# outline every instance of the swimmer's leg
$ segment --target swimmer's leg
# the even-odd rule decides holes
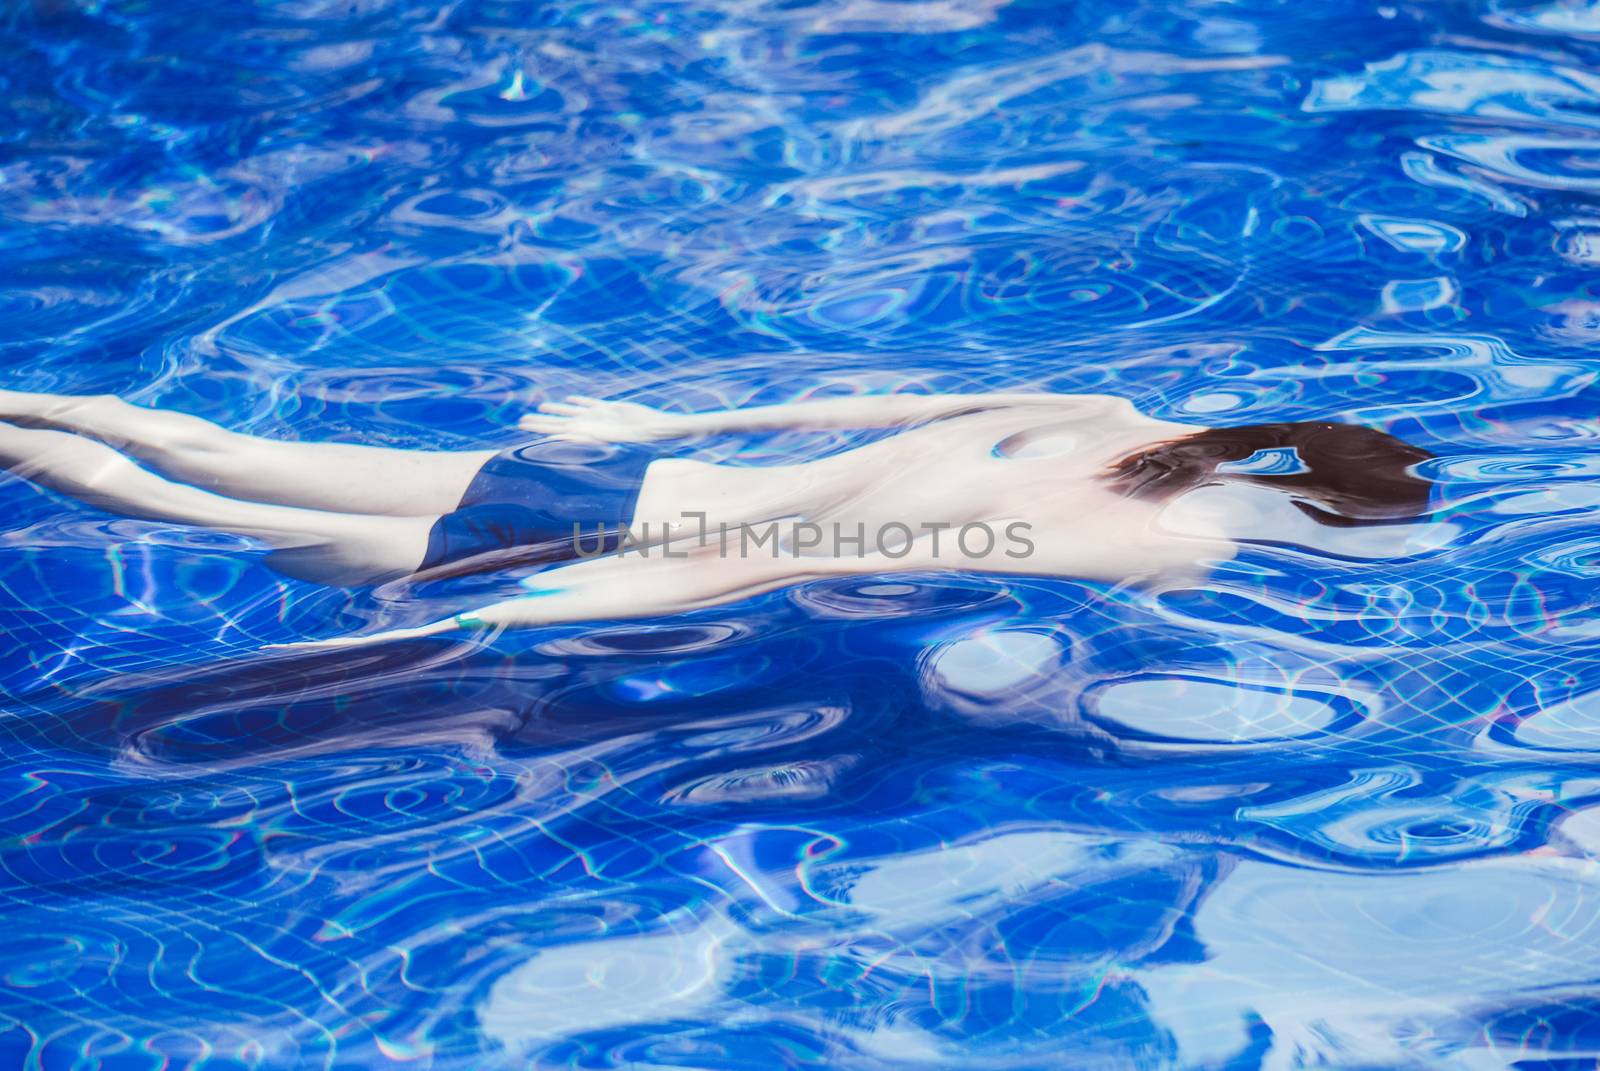
[[[0,422],[0,467],[32,482],[72,496],[85,503],[124,516],[198,526],[254,537],[277,549],[268,563],[287,575],[329,584],[358,585],[396,578],[413,572],[422,562],[435,516],[391,517],[341,513],[240,501],[162,479],[102,443],[64,432],[20,428]]]
[[[172,478],[237,499],[333,512],[402,516],[440,515],[454,510],[481,467],[496,451],[430,451],[395,449],[352,444],[288,442],[238,434],[197,416],[136,406],[110,395],[77,396],[0,391],[0,420],[31,426],[43,425],[93,437],[151,465]]]

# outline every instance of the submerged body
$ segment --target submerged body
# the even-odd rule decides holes
[[[283,443],[238,435],[193,417],[140,408],[118,400],[0,392],[0,464],[29,479],[119,513],[218,528],[255,537],[275,548],[268,562],[287,575],[340,584],[371,583],[417,573],[476,571],[516,559],[563,563],[528,581],[532,593],[417,628],[315,643],[344,645],[474,628],[499,628],[604,618],[653,616],[695,609],[821,577],[935,570],[1061,575],[1116,582],[1196,571],[1235,552],[1223,525],[1190,518],[1180,531],[1162,516],[1173,493],[1212,479],[1219,462],[1248,456],[1256,442],[1210,429],[1155,420],[1119,397],[1020,393],[862,396],[696,414],[670,414],[629,403],[580,398],[546,404],[520,422],[538,441],[513,451],[425,452],[339,444]],[[872,443],[797,464],[766,466],[711,464],[636,446],[620,453],[598,445],[683,439],[705,434],[790,428],[889,428],[896,432]],[[1399,443],[1369,429],[1323,424],[1256,426],[1278,431],[1261,442],[1289,441],[1282,430],[1311,428],[1324,444],[1337,429]],[[166,481],[129,460],[131,455],[186,483]],[[1303,477],[1288,477],[1283,485],[1310,488]],[[594,525],[618,538],[595,542]]]
[[[683,512],[704,512],[708,528],[782,521],[780,538],[788,543],[801,523],[822,530],[813,548],[780,547],[779,557],[816,562],[837,558],[840,570],[872,572],[929,568],[1064,574],[1106,580],[1193,564],[1197,558],[1223,551],[1221,544],[1196,545],[1197,532],[1171,532],[1158,523],[1159,506],[1115,494],[1103,477],[1116,459],[1154,440],[1197,430],[1145,418],[1120,400],[1082,398],[1056,409],[1004,408],[957,415],[817,460],[781,466],[730,466],[677,458],[658,460],[647,470],[630,529],[634,541],[660,541],[666,525],[674,539],[700,550],[698,519],[682,519]],[[965,526],[979,526],[996,535],[994,548],[985,538],[959,539]],[[840,532],[862,540],[837,547]],[[723,542],[704,548],[722,558]],[[1004,532],[1018,532],[1008,546]]]
[[[1234,546],[1216,530],[1171,530],[1160,523],[1160,505],[1119,494],[1105,479],[1114,461],[1154,441],[1189,434],[1199,429],[1149,419],[1120,398],[1037,396],[1020,403],[981,401],[977,396],[913,399],[905,419],[934,421],[862,447],[795,465],[745,467],[666,457],[648,465],[629,522],[629,540],[618,550],[548,572],[528,583],[535,593],[418,628],[330,643],[434,634],[458,628],[513,627],[600,618],[649,616],[695,609],[812,579],[935,570],[1072,576],[1113,582],[1202,569],[1206,563],[1231,556]],[[541,417],[526,424],[559,434],[602,434],[582,414],[592,404],[567,417]],[[954,411],[934,416],[925,410],[936,401]],[[987,535],[963,538],[967,526],[982,528]],[[814,403],[813,417],[825,416],[827,403]]]

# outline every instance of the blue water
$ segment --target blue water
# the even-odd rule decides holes
[[[347,592],[282,578],[247,539],[109,516],[9,476],[0,481],[0,1067],[76,1070],[349,1068],[1336,1069],[1592,1067],[1600,1046],[1600,488],[1600,4],[827,0],[616,3],[24,0],[0,17],[0,387],[121,395],[265,436],[455,449],[514,442],[517,416],[571,390],[695,410],[870,389],[1110,391],[1163,418],[1213,425],[1330,418],[1380,425],[1434,452],[1436,519],[1386,543],[1259,547],[1203,583],[1138,591],[1065,580],[950,575],[819,582],[675,619],[513,631],[486,645],[408,643],[330,658],[263,653],[262,645],[421,622],[518,592],[517,573]],[[702,442],[701,457],[789,461],[854,440],[797,433]]]

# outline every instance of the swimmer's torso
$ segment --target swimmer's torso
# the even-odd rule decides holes
[[[832,555],[834,531],[867,532],[870,551],[874,534],[900,524],[932,540],[932,528],[983,523],[1003,539],[1007,526],[1021,522],[1032,550],[1015,558],[998,551],[970,560],[947,534],[938,545],[938,563],[948,567],[1027,573],[1063,571],[1093,578],[1186,567],[1205,557],[1227,556],[1231,549],[1214,532],[1170,532],[1159,525],[1156,506],[1116,494],[1102,479],[1109,464],[1151,443],[1188,434],[1196,428],[1146,418],[1121,400],[1088,397],[1081,408],[1056,411],[1001,409],[954,417],[818,460],[794,465],[749,467],[670,459],[655,461],[646,472],[632,527],[636,538],[658,538],[667,524],[685,537],[699,531],[699,520],[683,518],[685,512],[705,513],[707,528],[799,520],[822,526],[829,534],[811,554]]]

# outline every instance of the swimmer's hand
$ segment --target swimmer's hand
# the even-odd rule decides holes
[[[456,630],[462,626],[458,619],[454,618],[422,626],[361,635],[350,635],[318,640],[263,645],[265,650],[309,651],[343,649],[368,646],[398,640],[426,637]]]
[[[694,433],[690,421],[683,415],[664,412],[638,403],[605,400],[572,394],[562,401],[549,401],[539,405],[539,412],[525,415],[519,421],[520,429],[533,433],[610,442],[649,442],[681,437]]]

